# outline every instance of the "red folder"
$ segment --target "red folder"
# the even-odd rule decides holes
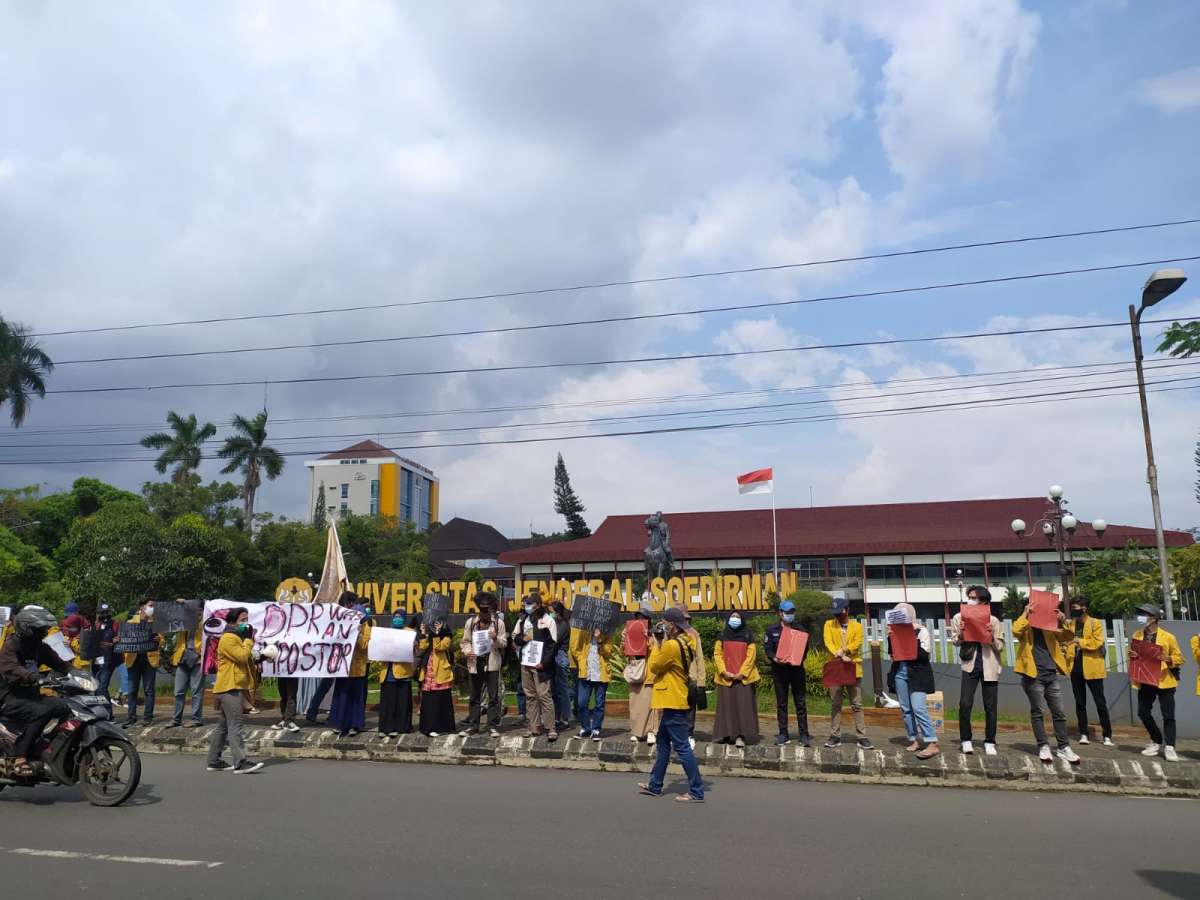
[[[855,664],[835,658],[826,663],[823,670],[823,683],[825,687],[830,688],[840,686],[852,686],[858,684],[858,678]]]
[[[912,661],[917,658],[917,639],[914,626],[910,624],[897,624],[888,626],[888,633],[890,641],[891,658],[897,662]]]
[[[1158,687],[1162,671],[1162,663],[1161,648],[1157,643],[1141,640],[1133,640],[1130,645],[1133,652],[1138,654],[1136,658],[1131,658],[1129,662],[1129,673],[1131,682]]]
[[[727,641],[722,643],[722,653],[726,671],[735,674],[739,673],[745,661],[748,651],[748,643],[738,641]]]
[[[803,665],[804,657],[809,637],[807,632],[802,631],[784,626],[781,633],[776,653],[776,661],[783,664],[798,666]]]
[[[1031,590],[1029,603],[1030,607],[1029,622],[1032,627],[1047,631],[1058,631],[1060,627],[1057,616],[1060,606],[1060,598],[1052,592]]]
[[[988,644],[994,642],[991,627],[991,609],[989,604],[971,605],[964,604],[959,607],[963,628],[961,638],[962,642]]]
[[[623,636],[622,654],[627,657],[644,657],[647,653],[647,621],[638,619],[628,623]]]

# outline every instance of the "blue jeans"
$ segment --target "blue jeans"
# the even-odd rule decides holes
[[[333,686],[336,679],[330,678],[325,678],[320,680],[312,699],[306,712],[306,720],[310,723],[315,723],[320,710],[320,706],[328,693]]]
[[[93,663],[92,669],[93,675],[96,679],[99,685],[98,694],[105,698],[110,719],[112,718],[112,707],[111,698],[109,693],[111,680],[115,670],[111,665],[99,666]]]
[[[590,732],[599,732],[602,728],[604,717],[606,696],[608,684],[603,682],[596,682],[585,680],[579,680],[577,693],[578,709],[578,716],[582,730]],[[594,710],[589,710],[589,703],[594,696],[595,706]]]
[[[926,693],[921,691],[910,691],[908,683],[909,668],[904,662],[898,666],[895,680],[898,697],[901,707],[907,735],[910,741],[917,740],[918,735],[927,743],[937,743],[937,738],[927,706]]]
[[[690,796],[699,800],[703,799],[703,783],[695,757],[688,740],[688,710],[663,709],[656,742],[657,754],[656,761],[651,773],[648,788],[653,793],[658,794],[662,792],[666,772],[670,757],[673,748],[688,778]]]
[[[128,669],[122,661],[115,670],[118,681],[118,685],[119,693],[125,695],[129,695],[130,683],[130,678]],[[123,655],[118,655],[118,658],[123,658]]]
[[[138,653],[133,664],[129,669],[129,677],[130,681],[127,702],[128,721],[132,722],[137,719],[137,701],[139,688],[144,688],[144,702],[143,721],[148,724],[152,721],[155,704],[155,686],[157,671],[149,662],[148,657],[145,653]]]
[[[571,697],[568,686],[568,665],[565,652],[556,655],[555,670],[552,685],[552,693],[555,710],[555,716],[556,722],[568,722],[572,719]]]
[[[176,667],[174,682],[174,707],[172,721],[177,724],[181,723],[182,719],[186,696],[189,688],[192,694],[191,719],[197,723],[203,722],[203,714],[204,676],[202,663],[198,661],[190,667],[181,664]]]

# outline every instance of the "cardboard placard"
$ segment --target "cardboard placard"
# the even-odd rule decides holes
[[[643,657],[647,655],[648,622],[643,619],[635,619],[627,624],[623,635],[622,650],[623,655],[627,657]]]
[[[119,653],[136,653],[151,652],[159,648],[150,624],[143,622],[132,623],[128,621],[121,624],[114,646],[114,650]]]
[[[87,661],[95,661],[100,653],[100,645],[101,631],[94,629],[85,629],[80,632],[79,638],[80,658]]]
[[[406,628],[401,629],[376,627],[372,629],[368,644],[368,659],[372,661],[408,663],[412,664],[415,658],[414,649],[417,634],[414,630]]]
[[[748,643],[739,641],[723,641],[722,646],[722,655],[726,671],[736,675],[742,668],[748,654]]]
[[[890,644],[890,653],[892,660],[900,662],[913,661],[917,659],[918,649],[918,642],[913,624],[888,624],[888,633]]]
[[[1132,640],[1130,646],[1132,653],[1137,653],[1136,657],[1131,656],[1129,663],[1129,673],[1131,682],[1158,687],[1162,672],[1162,659],[1161,648],[1157,643],[1141,640]]]
[[[803,666],[809,635],[804,631],[784,626],[781,632],[776,652],[776,662],[783,664],[797,666]]]
[[[608,633],[617,625],[619,610],[618,606],[603,597],[594,597],[584,594],[576,594],[573,599],[570,611],[571,627],[586,631],[589,635],[597,628],[604,634]]]
[[[993,640],[991,625],[991,610],[989,604],[982,604],[974,605],[964,604],[959,607],[962,624],[961,641],[969,643],[991,644]]]
[[[1060,609],[1060,599],[1054,592],[1031,590],[1029,600],[1030,610],[1028,619],[1031,626],[1046,631],[1057,631],[1060,627],[1057,615]]]
[[[157,634],[167,634],[185,631],[193,631],[197,629],[203,608],[203,602],[198,600],[185,600],[181,602],[169,600],[163,600],[155,604],[155,610],[151,625],[153,632]]]
[[[431,632],[437,621],[448,622],[451,606],[449,597],[435,593],[429,593],[424,596],[422,603],[422,622]]]
[[[855,663],[835,658],[828,661],[823,668],[823,683],[825,687],[830,688],[841,686],[852,686],[858,684],[858,678]]]
[[[535,668],[542,663],[543,649],[543,642],[539,641],[530,641],[523,645],[521,656],[521,665],[525,667]]]

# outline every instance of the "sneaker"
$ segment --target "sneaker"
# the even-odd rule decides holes
[[[1148,757],[1154,757],[1158,755],[1161,749],[1160,745],[1156,743],[1150,743],[1141,751],[1141,755]]]
[[[172,721],[165,727],[170,728],[178,728],[182,726],[182,722],[178,721]]]
[[[746,744],[744,740],[741,736],[738,736],[735,741],[735,746],[738,748],[745,748]]]
[[[1057,754],[1058,758],[1062,759],[1073,765],[1078,765],[1081,761],[1081,759],[1070,746],[1068,746],[1057,750]]]
[[[1078,739],[1078,743],[1082,745],[1089,745],[1089,736],[1086,734],[1081,734]]]
[[[578,733],[577,737],[582,739],[587,738],[590,734],[589,730],[585,728],[581,728]]]
[[[1045,763],[1049,763],[1053,761],[1053,754],[1048,744],[1039,746],[1039,759]]]
[[[798,740],[802,747],[807,748],[811,748],[812,744],[812,740],[809,736],[805,735]]]
[[[202,727],[205,723],[201,720],[193,720],[187,723],[186,727],[191,728],[195,728]]]
[[[494,738],[500,736],[500,730],[494,727],[489,730],[489,735]]]
[[[428,736],[431,738],[435,738],[439,737],[439,733],[437,732],[430,732]]]
[[[300,727],[293,721],[289,721],[287,725],[287,730],[290,732],[296,732],[300,731]]]
[[[967,741],[962,741],[961,745],[962,753],[968,755],[973,754],[973,742],[969,740],[965,740]]]
[[[775,744],[779,746],[787,745],[790,741],[788,734],[779,734],[775,740]]]
[[[835,737],[831,736],[824,744],[824,747],[832,749],[841,746],[841,740],[839,737]]]
[[[995,743],[985,743],[984,747],[985,749],[985,754],[989,756],[997,756],[997,749]]]
[[[689,737],[688,741],[690,749],[694,750],[696,745],[696,741],[694,737]]]
[[[695,797],[689,794],[683,794],[675,796],[674,801],[680,803],[703,803],[704,801],[702,797]]]
[[[214,772],[221,772],[229,770],[232,768],[229,764],[222,760],[218,760],[217,762],[209,764],[207,767],[207,771]]]
[[[282,730],[285,726],[285,722],[281,720],[280,722],[276,723],[269,726],[269,730],[275,731],[276,730]]]
[[[469,736],[473,735],[478,734],[477,730],[471,728],[467,728],[460,731],[459,734],[461,736]]]
[[[1104,737],[1103,742],[1103,746],[1108,747],[1114,747],[1115,745],[1111,737]]]
[[[873,744],[868,738],[862,738],[857,741],[859,747],[865,750],[873,750],[875,749]]]
[[[593,730],[591,733],[591,738],[593,742],[600,742],[602,739],[601,732],[598,730]]]
[[[556,741],[558,737],[558,732],[555,730],[551,730],[547,735],[547,740],[552,743]]]
[[[263,768],[264,762],[253,762],[246,759],[232,769],[234,774],[248,774],[256,772]]]
[[[1174,747],[1170,745],[1166,745],[1164,748],[1164,757],[1167,762],[1179,762],[1179,757]]]
[[[352,737],[358,736],[361,732],[357,729],[351,727],[346,734],[347,736]]]
[[[128,728],[137,724],[137,719],[126,719],[121,722],[120,725],[121,728]]]

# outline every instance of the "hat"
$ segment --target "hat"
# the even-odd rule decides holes
[[[847,599],[843,597],[836,597],[832,599],[832,610],[834,614],[837,614],[848,610],[849,605]]]
[[[785,599],[779,606],[779,611],[785,613],[790,612],[794,612],[795,606],[793,602]]]
[[[1152,603],[1145,603],[1136,607],[1136,611],[1157,619],[1161,619],[1163,617],[1163,613],[1162,609]]]
[[[107,603],[101,603],[98,607],[98,613],[111,613],[111,606]]]
[[[652,618],[653,614],[653,608],[649,601],[643,600],[640,604],[636,614],[645,616],[647,618]]]
[[[65,612],[67,615],[79,613],[79,604],[73,601],[66,604],[65,608]]]
[[[685,625],[687,620],[683,610],[678,607],[668,607],[663,613],[663,620],[674,625],[681,627]]]

